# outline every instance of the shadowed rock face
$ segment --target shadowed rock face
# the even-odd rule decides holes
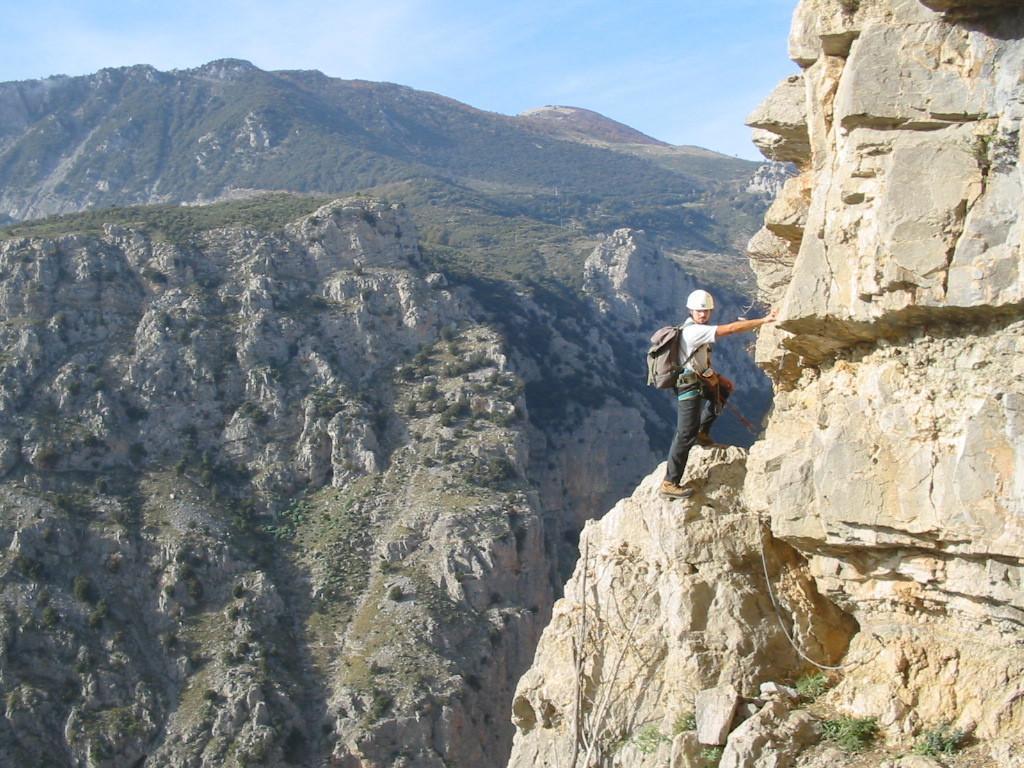
[[[939,11],[966,14],[975,14],[979,15],[990,14],[1000,11],[1016,10],[1020,7],[1016,0],[920,0],[924,5],[934,10]]]
[[[765,434],[748,455],[702,451],[687,470],[698,491],[690,500],[668,503],[656,497],[657,472],[582,536],[583,558],[542,638],[533,668],[521,681],[513,709],[517,731],[511,766],[567,765],[605,738],[622,739],[607,765],[702,765],[693,735],[673,733],[675,712],[692,710],[697,690],[732,684],[742,696],[754,683],[800,671],[791,647],[774,632],[772,609],[751,559],[760,548],[793,579],[783,601],[804,647],[817,660],[841,665],[825,703],[851,716],[876,718],[893,753],[907,750],[921,732],[943,722],[976,734],[979,761],[1021,766],[1024,581],[1024,239],[1020,133],[1024,116],[1024,14],[1017,3],[920,2],[916,0],[804,0],[794,15],[789,51],[803,72],[785,81],[751,116],[756,142],[770,159],[795,162],[800,172],[786,183],[749,248],[762,296],[780,309],[780,322],[759,332],[756,355],[775,383],[776,397]],[[729,735],[721,765],[793,765],[793,747],[772,740],[806,728],[773,702]],[[858,764],[837,751],[817,746],[798,759],[807,768]]]

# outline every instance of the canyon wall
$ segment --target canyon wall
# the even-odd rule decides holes
[[[479,765],[507,755],[511,734],[507,719],[512,683],[529,659],[552,597],[540,503],[525,479],[530,456],[522,380],[508,366],[508,350],[498,330],[479,321],[473,299],[421,265],[415,229],[403,209],[365,200],[336,201],[272,234],[232,226],[196,233],[182,243],[129,227],[107,226],[98,233],[7,240],[0,245],[0,676],[5,705],[0,741],[5,756],[23,765],[395,765]]]
[[[78,220],[81,231],[0,241],[0,687],[5,705],[0,724],[1,751],[28,765],[207,765],[476,766],[502,763],[511,748],[510,710],[514,684],[527,667],[584,521],[609,505],[657,463],[665,394],[644,388],[642,353],[651,326],[674,320],[692,277],[636,230],[619,230],[595,247],[575,296],[510,285],[474,290],[429,267],[408,210],[366,198],[349,197],[289,220],[294,200],[269,200],[267,221],[181,229],[176,209],[157,210],[147,226]],[[766,387],[749,357],[736,350],[733,373],[754,389]],[[644,268],[651,268],[672,292],[645,302]],[[216,223],[230,218],[231,203],[200,211]],[[723,306],[738,312],[738,301],[722,291]]]

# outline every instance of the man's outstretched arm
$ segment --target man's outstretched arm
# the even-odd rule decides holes
[[[754,330],[766,324],[774,322],[777,316],[777,310],[772,309],[767,316],[758,319],[746,320],[742,320],[717,326],[716,338]]]

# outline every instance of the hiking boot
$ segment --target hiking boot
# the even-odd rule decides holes
[[[693,489],[688,487],[681,486],[666,479],[662,483],[659,490],[661,495],[666,498],[673,499],[689,498],[693,493]]]
[[[702,431],[697,433],[696,440],[696,444],[704,447],[708,447],[714,445],[715,443],[708,432]]]

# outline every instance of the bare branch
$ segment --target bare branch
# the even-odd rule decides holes
[[[573,721],[573,746],[570,763],[570,768],[576,768],[577,761],[582,738],[583,680],[583,673],[586,656],[585,647],[588,629],[587,614],[587,581],[590,568],[589,555],[590,542],[588,537],[584,542],[583,563],[583,570],[581,581],[582,604],[580,626],[578,637],[573,639],[573,646],[575,681]]]
[[[612,701],[620,671],[631,646],[631,640],[639,626],[644,613],[642,609],[637,611],[631,623],[613,664],[610,678],[606,681],[602,681],[605,685],[592,721],[595,727],[590,732],[598,737],[603,736],[607,729],[605,721],[607,712]],[[584,762],[585,768],[590,766],[594,751],[601,739],[596,737],[591,743],[585,755]],[[642,607],[646,598],[654,587],[654,581],[649,583],[638,601],[638,607]]]

